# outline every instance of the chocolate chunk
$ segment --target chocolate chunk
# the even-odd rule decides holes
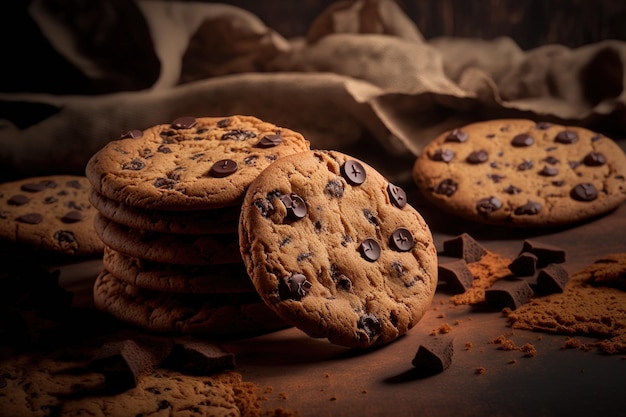
[[[578,136],[575,132],[568,130],[563,130],[557,134],[554,140],[558,143],[567,144],[572,144],[578,141]]]
[[[294,220],[300,219],[306,216],[307,212],[307,207],[305,201],[299,196],[295,194],[289,195],[283,195],[279,197],[280,200],[284,205],[287,211],[287,218]]]
[[[238,165],[236,161],[229,159],[223,159],[214,163],[210,170],[211,174],[216,177],[222,178],[230,175],[237,171]]]
[[[123,139],[132,138],[132,139],[142,137],[143,135],[143,131],[135,129],[134,130],[130,130],[122,133],[119,138],[119,139]]]
[[[379,319],[375,315],[368,313],[359,318],[359,320],[357,324],[357,328],[363,330],[367,336],[370,340],[380,334],[382,330],[382,325]]]
[[[476,207],[477,211],[481,214],[486,215],[495,211],[496,211],[502,207],[502,202],[495,196],[488,197],[478,200]]]
[[[360,185],[365,181],[366,177],[366,172],[363,166],[358,162],[354,160],[348,160],[342,165],[341,170],[344,177],[350,184],[355,185]]]
[[[583,162],[586,166],[594,166],[592,167],[600,166],[604,165],[606,162],[606,158],[602,153],[596,152],[590,152],[584,157]]]
[[[420,344],[415,356],[412,361],[413,366],[429,374],[435,374],[443,372],[449,367],[452,362],[453,354],[453,340],[451,337],[445,336],[438,336],[430,337]]]
[[[501,279],[496,282],[490,287],[485,290],[485,303],[492,308],[502,309],[506,307],[514,310],[527,303],[533,297],[534,293],[527,280],[519,279]]]
[[[183,116],[185,117],[180,117],[176,119],[171,123],[171,127],[175,129],[188,129],[192,127],[196,124],[197,121],[195,117],[187,116]]]
[[[554,176],[558,175],[558,168],[554,167],[544,166],[539,172],[538,174],[544,176]]]
[[[537,256],[537,268],[542,268],[551,263],[561,263],[565,262],[566,254],[564,250],[558,247],[551,245],[538,242],[531,240],[524,240],[522,249],[520,253],[530,253]]]
[[[66,213],[60,220],[64,223],[75,223],[80,221],[83,219],[82,214],[78,211],[74,210]]]
[[[556,158],[552,156],[549,156],[544,159],[544,161],[547,163],[551,165],[555,165],[559,163],[560,161]]]
[[[512,139],[511,144],[512,146],[517,147],[527,147],[531,146],[534,142],[534,138],[531,136],[527,134],[518,134]]]
[[[42,191],[47,188],[48,188],[47,183],[48,182],[42,181],[41,182],[35,183],[26,183],[21,185],[20,188],[22,191],[29,192],[33,193]]]
[[[332,197],[339,198],[343,196],[344,191],[344,187],[342,182],[337,180],[330,180],[327,184],[325,188],[325,192],[329,194]]]
[[[125,162],[121,164],[121,168],[125,170],[135,170],[135,171],[143,169],[145,167],[145,163],[141,160],[137,158],[135,158],[129,162]]]
[[[430,155],[430,159],[434,161],[436,161],[449,162],[453,160],[454,156],[455,155],[453,151],[449,149],[437,149]]]
[[[159,177],[154,181],[154,183],[153,184],[155,188],[162,189],[173,189],[178,181],[169,178]]]
[[[185,373],[195,375],[208,375],[235,368],[235,355],[225,350],[219,345],[203,341],[187,340],[183,340],[175,342],[169,357],[163,362],[163,367],[177,370]]]
[[[458,143],[466,142],[468,138],[468,134],[465,132],[459,129],[454,129],[447,135],[444,141],[447,142],[460,142]]]
[[[408,229],[400,227],[395,230],[392,234],[390,240],[390,246],[394,249],[398,251],[403,252],[410,251],[414,245],[414,241],[413,237]]]
[[[467,233],[464,233],[452,239],[444,240],[443,245],[444,250],[443,255],[463,259],[468,263],[479,261],[487,252],[485,248],[483,247]]]
[[[440,182],[437,186],[434,191],[436,194],[440,194],[445,195],[449,197],[453,195],[457,190],[458,189],[458,185],[454,180],[450,179],[444,179],[444,180]]]
[[[222,119],[217,122],[217,127],[221,128],[225,128],[231,125],[232,120],[228,118],[224,118],[226,119]]]
[[[587,202],[595,200],[598,196],[598,191],[596,187],[591,183],[582,183],[575,186],[570,192],[570,197],[575,200],[580,201]]]
[[[82,189],[83,187],[83,185],[77,180],[71,180],[67,182],[66,181],[66,186],[71,188],[78,189]],[[50,187],[53,188],[55,187]]]
[[[438,264],[438,275],[439,279],[445,282],[449,290],[454,293],[464,293],[469,288],[473,286],[473,276],[464,259],[459,259],[457,260]]]
[[[57,242],[62,243],[72,243],[76,242],[76,239],[73,233],[69,231],[60,230],[56,232],[55,231],[54,237]]]
[[[477,150],[479,151],[474,151],[469,154],[466,159],[467,162],[471,164],[478,164],[486,162],[488,159],[488,153],[484,150]]]
[[[163,145],[161,145],[157,148],[157,152],[167,154],[171,153],[171,148],[167,146]]]
[[[513,195],[517,194],[521,192],[521,189],[513,185],[510,185],[503,191],[508,194]]]
[[[537,278],[537,291],[545,294],[558,293],[562,293],[566,284],[569,280],[569,273],[561,266],[557,264],[549,264],[539,271]]]
[[[359,249],[362,257],[368,261],[372,262],[376,261],[379,257],[381,253],[381,248],[379,244],[376,240],[371,238],[367,238],[360,244]]]
[[[16,218],[17,221],[22,223],[31,224],[33,225],[41,223],[43,221],[43,217],[41,214],[37,213],[27,213]]]
[[[289,298],[298,301],[307,295],[312,287],[312,283],[308,281],[305,275],[301,274],[294,274],[290,276],[283,279],[285,285],[286,293],[282,294],[281,298],[285,299]]]
[[[536,125],[536,129],[541,130],[545,130],[549,129],[552,125],[551,123],[547,122],[537,122]]]
[[[254,138],[257,136],[254,132],[240,129],[236,129],[225,133],[222,135],[221,140],[229,140],[240,141],[249,139]]]
[[[387,187],[387,192],[390,198],[391,203],[398,208],[402,208],[406,206],[407,202],[407,198],[406,193],[402,188],[390,183],[389,183]]]
[[[43,203],[46,204],[52,204],[58,201],[59,200],[55,197],[53,196],[49,196],[45,198],[44,197]]]
[[[257,144],[259,147],[264,148],[268,148],[276,146],[282,143],[282,137],[280,133],[275,133],[277,134],[271,134],[263,136]]]
[[[528,252],[521,252],[508,266],[509,270],[515,275],[520,277],[527,276],[532,276],[535,274],[537,266],[538,258],[535,254]]]
[[[534,215],[538,214],[541,210],[541,204],[537,202],[534,202],[529,200],[523,205],[518,207],[514,210],[514,214],[519,215]]]
[[[30,198],[26,196],[19,194],[11,197],[7,202],[7,204],[16,206],[20,206],[26,204],[30,201]]]
[[[505,176],[497,174],[493,174],[489,173],[488,175],[487,173],[487,177],[493,181],[494,183],[498,183],[502,181],[502,180],[506,178]]]
[[[534,164],[532,160],[525,160],[517,166],[517,170],[522,171],[524,171],[530,169],[534,166]]]

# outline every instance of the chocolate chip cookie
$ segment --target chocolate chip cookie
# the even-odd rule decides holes
[[[113,140],[93,155],[86,167],[86,174],[93,185],[94,190],[107,198],[132,207],[163,210],[201,210],[236,205],[241,202],[248,184],[270,163],[284,156],[309,149],[309,142],[299,133],[261,120],[251,116],[232,116],[223,118],[213,117],[181,117],[168,124],[157,125],[143,131],[137,130],[130,131],[118,140]]]
[[[266,168],[250,185],[242,206],[239,234],[241,254],[257,291],[268,306],[286,321],[313,337],[328,338],[333,344],[362,348],[389,343],[408,331],[418,322],[432,301],[437,281],[437,257],[430,230],[420,214],[407,202],[406,193],[364,162],[338,152],[317,150],[284,157]]]
[[[97,212],[87,199],[92,187],[86,177],[69,175],[55,175],[30,178],[0,184],[0,241],[9,244],[22,246],[30,250],[65,256],[97,256],[103,253],[103,243],[94,232],[93,219]]]
[[[442,134],[425,147],[413,166],[413,178],[425,197],[436,206],[452,214],[485,224],[527,227],[544,227],[566,225],[589,219],[613,210],[626,199],[626,155],[612,139],[584,128],[520,119],[504,119],[475,123]]]

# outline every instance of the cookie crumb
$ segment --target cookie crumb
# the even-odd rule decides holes
[[[473,343],[471,342],[466,342],[465,345],[465,350],[468,351],[472,349],[473,347]]]
[[[475,374],[480,375],[482,375],[486,373],[486,368],[481,366],[481,367],[476,368],[475,373]]]

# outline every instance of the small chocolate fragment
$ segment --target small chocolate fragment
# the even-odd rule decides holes
[[[446,283],[448,289],[454,293],[463,293],[473,286],[473,276],[464,259],[460,259],[451,262],[447,262],[438,264],[438,278]]]
[[[518,134],[512,139],[511,144],[512,146],[517,147],[526,147],[531,146],[534,142],[534,138],[531,136],[527,134]]]
[[[569,280],[569,273],[561,266],[557,264],[550,264],[539,271],[537,278],[537,290],[543,294],[562,293],[566,284]]]
[[[232,174],[237,171],[238,165],[236,161],[229,159],[224,159],[218,161],[214,163],[209,172],[214,176],[220,178],[228,176]]]
[[[221,140],[228,140],[241,141],[253,138],[257,136],[254,132],[240,129],[236,129],[225,133],[221,136]]]
[[[479,261],[487,252],[482,246],[467,233],[464,233],[454,238],[443,241],[443,255],[463,259],[468,263]]]
[[[282,137],[280,133],[275,133],[277,134],[270,134],[263,136],[260,140],[257,145],[260,147],[264,148],[268,148],[276,146],[282,143]]]
[[[521,192],[521,190],[520,188],[513,185],[509,185],[504,191],[505,192],[508,194],[513,195],[515,195]]]
[[[501,279],[485,290],[485,303],[492,308],[502,309],[507,307],[514,310],[527,303],[533,297],[534,293],[527,280],[515,278],[517,279]]]
[[[454,159],[454,155],[455,155],[453,151],[449,149],[437,149],[430,155],[430,159],[434,161],[450,162]]]
[[[372,262],[376,261],[379,257],[381,253],[381,248],[379,244],[376,240],[371,238],[367,238],[360,244],[359,249],[362,257],[368,261]]]
[[[498,210],[502,207],[502,202],[498,198],[494,196],[483,198],[477,201],[476,208],[478,212],[482,215],[486,216],[491,213]]]
[[[457,191],[458,185],[454,180],[450,179],[444,179],[444,180],[440,182],[437,186],[434,191],[436,194],[440,194],[445,195],[449,197],[451,196]]]
[[[360,185],[365,181],[366,177],[366,172],[363,166],[358,162],[354,160],[348,160],[342,165],[341,170],[344,177],[350,184],[355,185]]]
[[[517,165],[517,170],[521,171],[525,171],[530,169],[533,168],[534,164],[535,163],[531,160],[522,160],[524,161]]]
[[[544,166],[538,173],[539,175],[546,176],[555,176],[559,174],[558,168],[554,167]]]
[[[43,221],[43,217],[41,214],[37,213],[28,213],[23,215],[16,218],[17,221],[22,223],[31,224],[33,225],[41,223]]]
[[[119,138],[119,139],[123,139],[132,138],[130,139],[138,138],[143,136],[143,131],[135,129],[134,129],[122,133]]]
[[[398,208],[402,208],[406,206],[407,202],[407,198],[406,193],[402,188],[390,183],[389,183],[387,187],[387,191],[390,198],[391,203]]]
[[[307,207],[305,201],[299,196],[295,194],[289,195],[283,195],[279,197],[280,200],[284,205],[287,211],[287,218],[294,220],[298,220],[306,216],[307,212]]]
[[[564,263],[566,255],[564,250],[555,246],[538,242],[531,240],[524,240],[522,249],[520,253],[529,253],[534,254],[537,258],[537,268],[542,268],[551,263]]]
[[[488,159],[488,153],[484,150],[480,150],[472,152],[467,156],[466,161],[467,162],[471,164],[480,164],[486,162]]]
[[[515,275],[520,277],[531,276],[535,274],[537,267],[538,258],[535,254],[528,252],[521,252],[508,266],[509,270]]]
[[[176,129],[188,129],[192,127],[196,124],[197,121],[195,117],[187,116],[183,116],[185,117],[180,117],[174,120],[171,124],[172,127]]]
[[[468,134],[460,129],[453,129],[446,137],[444,141],[445,142],[460,142],[458,143],[466,142],[468,138]]]
[[[586,202],[595,200],[598,196],[598,190],[593,184],[589,183],[582,183],[577,185],[572,189],[570,193],[570,197],[575,200],[580,201]]]
[[[578,136],[575,132],[568,130],[563,130],[557,134],[554,140],[558,143],[567,144],[572,144],[578,141]]]
[[[129,162],[125,162],[121,164],[121,168],[125,170],[132,170],[136,171],[141,170],[145,167],[145,163],[141,160],[137,158],[135,158]]]
[[[401,252],[405,252],[411,250],[414,245],[414,241],[413,237],[411,233],[408,229],[400,227],[395,230],[392,234],[390,240],[390,246],[394,249]]]
[[[435,374],[443,372],[451,365],[453,356],[453,338],[444,335],[431,337],[421,343],[415,356],[412,361],[412,365],[417,368],[430,374]]]
[[[523,205],[518,207],[514,210],[514,214],[519,215],[534,215],[538,214],[541,210],[541,204],[537,202],[534,202],[529,200]]]
[[[301,274],[294,274],[289,277],[284,278],[284,282],[286,286],[287,292],[282,298],[284,299],[288,298],[299,301],[300,300],[307,295],[312,287],[312,283],[308,281],[305,275]]]
[[[175,341],[170,355],[163,364],[164,367],[181,371],[187,374],[200,375],[208,375],[230,369],[234,369],[235,365],[235,355],[227,351],[220,346],[209,342],[190,340]]]

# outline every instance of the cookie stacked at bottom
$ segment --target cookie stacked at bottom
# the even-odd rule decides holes
[[[182,117],[169,124],[158,125],[143,131],[131,131],[118,140],[112,141],[92,156],[86,167],[86,174],[93,186],[91,201],[98,211],[94,221],[94,228],[104,243],[103,270],[97,278],[93,288],[96,307],[127,323],[150,331],[215,336],[247,335],[287,327],[286,323],[265,306],[248,277],[239,249],[237,229],[243,195],[249,184],[268,165],[279,158],[308,149],[309,143],[301,134],[249,116],[233,116],[225,118],[204,118]]]

